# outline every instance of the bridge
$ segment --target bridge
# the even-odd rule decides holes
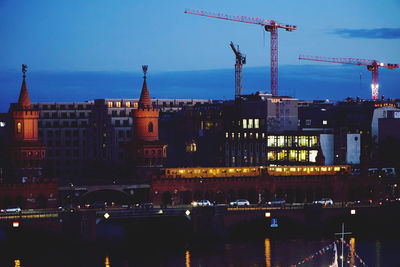
[[[83,201],[91,196],[94,196],[96,194],[106,193],[108,197],[120,198],[130,201],[136,199],[146,199],[147,194],[150,189],[150,184],[143,183],[141,184],[107,184],[85,185],[76,185],[71,184],[67,186],[59,186],[59,199],[63,202],[69,202],[73,199],[78,202]]]
[[[22,232],[26,230],[43,233],[50,232],[62,238],[93,242],[103,237],[105,232],[112,232],[116,229],[121,229],[121,238],[132,238],[136,239],[140,236],[146,240],[155,240],[163,236],[167,235],[171,238],[198,236],[217,236],[224,237],[237,234],[247,234],[266,235],[277,233],[286,233],[291,234],[308,232],[327,233],[333,233],[343,221],[355,233],[376,231],[380,232],[391,231],[395,232],[400,222],[400,203],[393,203],[393,205],[336,206],[326,207],[315,205],[286,205],[277,207],[252,205],[245,207],[232,207],[225,205],[219,205],[212,207],[148,208],[116,208],[102,209],[34,210],[24,210],[20,213],[6,214],[0,213],[0,232],[13,233]]]

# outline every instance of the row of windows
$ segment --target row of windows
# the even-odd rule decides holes
[[[65,118],[63,119],[70,118],[85,118],[89,117],[90,113],[82,112],[77,113],[73,112],[60,112],[62,113],[54,112],[43,112],[43,114],[41,114],[43,118]]]
[[[253,128],[258,129],[259,127],[259,119],[242,119],[242,123],[243,129],[251,129]]]
[[[79,137],[80,135],[80,131],[78,130],[64,130],[64,136],[67,137],[71,137],[71,136],[75,137]],[[61,130],[54,130],[56,131],[50,130],[46,130],[46,136],[49,137],[61,137]],[[40,130],[38,132],[39,137],[41,137],[43,136],[43,132],[44,131]],[[86,130],[83,130],[82,132],[82,136],[85,136],[86,134]]]
[[[229,138],[233,139],[238,138],[236,139],[244,138],[244,139],[248,138],[253,139],[251,138],[259,139],[261,136],[261,138],[265,138],[265,133],[249,133],[243,132],[245,133],[239,133],[241,132],[235,133],[233,132],[229,134],[227,131],[225,134],[226,139],[227,138],[231,137]]]
[[[62,156],[60,155],[71,156],[78,157],[79,155],[79,150],[66,150],[63,152],[62,150],[58,150],[59,149],[55,150],[49,150],[47,153],[47,154],[49,157],[56,156]],[[84,154],[86,154],[84,150],[83,153]]]
[[[80,143],[79,140],[73,140],[71,143],[71,140],[66,140],[62,143],[66,146],[71,146],[71,145],[75,147],[79,146]],[[52,147],[54,145],[57,147],[61,146],[61,141],[59,140],[55,140],[54,144],[53,142],[53,140],[47,140],[46,144],[48,147]],[[82,142],[82,146],[85,146],[86,143],[84,139]]]
[[[270,147],[314,147],[318,145],[318,136],[283,136],[267,135],[267,146]],[[224,137],[233,139],[237,138],[239,140],[242,136],[244,139],[248,138],[252,139],[253,138],[257,139],[261,138],[264,139],[266,135],[263,133],[234,133],[235,132],[230,133],[226,132]]]
[[[114,124],[116,127],[122,126],[126,127],[130,126],[129,124],[129,120],[116,120],[115,119]]]
[[[78,121],[62,121],[61,123],[58,121],[49,122],[51,121],[42,122],[44,121],[39,121],[38,123],[38,127],[41,128],[50,128],[54,127],[55,128],[64,127],[68,127],[77,128],[79,124],[79,127],[87,127],[88,124],[87,121],[81,121],[78,125]]]
[[[82,110],[91,109],[92,105],[88,105],[80,104],[76,105],[72,104],[63,104],[55,105],[57,104],[47,105],[48,104],[40,105],[37,104],[32,106],[36,109],[45,110],[54,110],[61,109],[59,110],[71,109],[75,109]]]
[[[316,162],[316,158],[318,151],[316,150],[307,151],[307,150],[283,150],[279,151],[269,151],[263,159],[267,161],[279,161],[302,162],[309,162],[314,163]],[[245,163],[243,164],[249,163],[250,165],[257,164],[261,163],[262,159],[257,154],[254,158],[251,154],[251,156],[243,155],[231,156],[231,164],[238,164]]]

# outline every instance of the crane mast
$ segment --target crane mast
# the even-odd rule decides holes
[[[308,56],[300,55],[299,58],[301,60],[305,60],[325,62],[344,64],[359,65],[363,65],[367,66],[367,70],[372,72],[372,77],[371,88],[372,100],[379,100],[379,74],[378,69],[382,67],[387,68],[391,70],[398,68],[398,64],[393,64],[380,62],[376,60],[363,59],[351,58],[334,58],[328,57],[312,56]]]
[[[271,33],[271,92],[273,96],[278,96],[278,28],[286,29],[284,30],[288,31],[292,31],[297,29],[297,27],[293,25],[287,25],[271,20],[266,19],[243,16],[237,15],[231,15],[206,11],[190,9],[186,9],[184,13],[202,16],[214,18],[240,22],[254,24],[263,26],[265,30]]]
[[[236,49],[233,43],[232,41],[230,44],[230,45],[236,57],[235,66],[235,99],[239,98],[239,97],[242,93],[242,68],[243,64],[246,64],[246,57],[240,53],[238,45]]]

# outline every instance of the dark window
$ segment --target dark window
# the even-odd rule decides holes
[[[48,130],[47,132],[47,136],[50,137],[54,136],[53,135],[53,131],[52,130]]]
[[[148,125],[148,132],[151,132],[152,134],[153,130],[153,124],[151,121]]]
[[[69,125],[68,121],[64,121],[63,123],[63,127],[69,127]]]
[[[70,113],[70,118],[75,118],[76,116],[76,114],[74,113]]]
[[[79,135],[79,131],[77,130],[73,130],[73,135],[74,137],[78,137]]]
[[[70,137],[71,135],[71,134],[70,130],[66,130],[65,132],[65,136]]]

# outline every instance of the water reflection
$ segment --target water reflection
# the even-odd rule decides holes
[[[190,251],[188,250],[186,250],[185,257],[185,261],[186,267],[190,267]]]
[[[380,267],[381,257],[381,242],[377,240],[376,243],[376,266],[379,267]]]
[[[18,259],[14,260],[14,266],[16,267],[20,267],[21,266],[20,261],[21,260]]]
[[[351,253],[350,262],[351,266],[355,266],[355,258],[354,260],[355,254],[355,239],[353,236],[350,240],[351,249]]]
[[[270,240],[269,238],[265,238],[264,242],[265,250],[265,263],[266,267],[271,267],[271,255]]]
[[[108,256],[106,256],[105,259],[105,267],[110,267],[110,261]]]

